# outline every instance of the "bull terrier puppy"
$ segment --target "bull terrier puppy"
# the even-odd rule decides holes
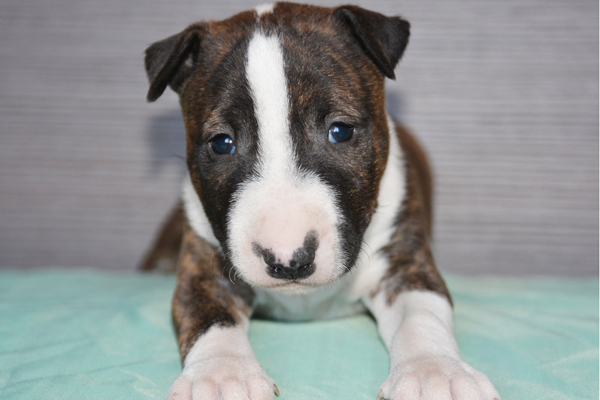
[[[295,321],[334,318],[369,311],[374,317],[391,361],[389,378],[383,383],[377,399],[495,400],[500,397],[486,376],[462,361],[453,332],[453,315],[450,295],[436,267],[430,245],[431,221],[431,174],[423,150],[407,130],[393,121],[386,113],[384,79],[395,78],[394,70],[409,40],[409,23],[398,17],[389,17],[354,6],[327,8],[282,2],[264,5],[222,21],[196,23],[177,34],[150,46],[146,51],[146,68],[150,83],[148,101],[159,98],[168,85],[179,95],[187,136],[187,162],[189,173],[183,186],[182,209],[175,212],[147,265],[157,264],[160,254],[177,254],[177,284],[172,310],[184,370],[171,387],[169,400],[272,400],[280,391],[255,358],[247,334],[250,316]]]

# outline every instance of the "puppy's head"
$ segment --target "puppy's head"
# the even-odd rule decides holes
[[[146,67],[150,82],[148,101],[155,101],[169,85],[179,94],[187,133],[187,162],[193,186],[225,257],[245,281],[253,285],[299,291],[336,281],[352,268],[356,260],[364,233],[376,208],[379,185],[388,158],[389,138],[384,95],[384,77],[391,77],[408,41],[409,24],[400,18],[391,18],[353,6],[345,6],[332,9],[286,3],[277,3],[239,14],[225,21],[194,24],[178,34],[150,46],[146,52]]]

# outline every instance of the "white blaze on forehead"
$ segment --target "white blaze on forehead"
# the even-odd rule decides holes
[[[285,171],[294,166],[292,145],[289,133],[289,107],[287,81],[285,75],[283,54],[279,39],[273,35],[268,37],[258,31],[251,40],[248,47],[246,73],[254,103],[254,107],[258,124],[259,140],[259,150],[261,166],[260,170],[261,174],[272,172],[276,173]]]
[[[254,285],[271,285],[275,279],[266,274],[264,260],[252,250],[255,243],[272,251],[278,258],[287,261],[295,249],[302,247],[307,234],[312,231],[317,233],[319,245],[315,260],[316,272],[303,282],[321,284],[334,280],[343,268],[340,262],[339,241],[337,229],[340,219],[333,190],[315,174],[299,169],[293,146],[290,127],[288,91],[283,51],[279,38],[257,31],[248,44],[246,68],[246,76],[253,101],[258,130],[258,159],[254,176],[241,184],[234,194],[228,218],[228,245],[231,259],[237,270],[246,281]]]
[[[255,11],[256,11],[259,17],[264,14],[268,13],[273,12],[274,6],[276,4],[272,3],[265,3],[267,4],[262,4],[255,7]]]

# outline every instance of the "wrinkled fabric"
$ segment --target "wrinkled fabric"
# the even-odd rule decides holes
[[[182,370],[170,317],[170,303],[175,284],[175,276],[154,274],[119,274],[88,270],[45,269],[32,271],[0,270],[0,399],[165,399],[171,384]],[[560,278],[471,278],[445,275],[454,300],[456,337],[465,360],[489,376],[503,399],[554,400],[598,399],[598,279],[576,280]],[[280,400],[374,399],[387,376],[389,359],[371,318],[365,315],[323,322],[289,323],[255,320],[251,322],[250,337],[258,359],[280,389]]]

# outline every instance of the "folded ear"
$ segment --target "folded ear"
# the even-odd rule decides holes
[[[336,8],[333,13],[334,18],[346,29],[349,29],[369,57],[381,71],[386,76],[391,79],[395,79],[394,69],[401,57],[408,43],[410,31],[410,24],[406,21],[398,17],[388,17],[378,13],[366,10],[356,6],[347,5]]]
[[[185,80],[190,77],[194,67],[194,62],[197,60],[201,41],[206,32],[203,24],[196,24],[190,26],[180,33],[163,40],[155,43],[146,49],[145,56],[145,65],[150,84],[150,86],[147,96],[147,100],[151,102],[154,101],[160,97],[168,85],[176,92],[178,92]]]

